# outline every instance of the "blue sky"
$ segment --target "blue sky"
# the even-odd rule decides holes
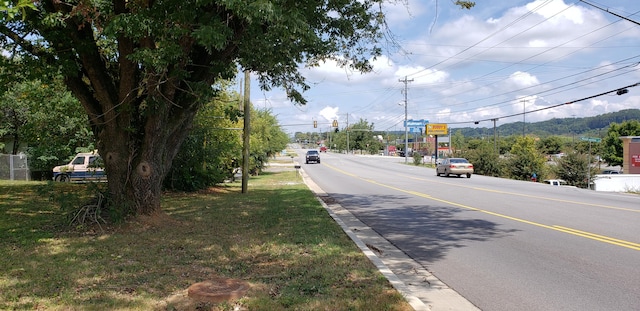
[[[329,131],[332,120],[338,120],[339,128],[362,119],[374,124],[375,130],[404,130],[404,77],[412,81],[407,84],[407,119],[424,119],[432,123],[448,123],[450,128],[473,126],[492,127],[494,123],[486,121],[474,126],[474,121],[498,118],[497,125],[521,121],[532,122],[556,118],[592,116],[632,108],[640,109],[640,86],[628,88],[629,93],[619,96],[613,93],[550,109],[544,108],[596,95],[640,82],[640,25],[625,20],[576,0],[546,0],[528,1],[476,0],[476,6],[470,10],[463,10],[446,0],[408,0],[408,6],[386,4],[385,11],[391,29],[403,50],[390,50],[375,61],[374,71],[366,74],[346,71],[328,62],[315,69],[302,69],[312,88],[304,94],[308,101],[306,106],[297,106],[287,100],[284,91],[280,89],[265,92],[259,89],[257,82],[252,81],[251,100],[256,107],[270,109],[288,133]],[[588,2],[640,23],[640,0],[599,0]],[[313,129],[313,120],[317,120],[320,127]]]

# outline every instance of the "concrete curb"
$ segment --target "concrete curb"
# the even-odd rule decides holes
[[[464,310],[481,310],[438,279],[419,264],[359,220],[352,214],[337,203],[331,203],[327,204],[323,198],[330,198],[327,194],[307,176],[303,169],[298,169],[300,175],[309,189],[316,194],[317,199],[344,231],[388,280],[396,290],[401,293],[414,310],[419,311]]]

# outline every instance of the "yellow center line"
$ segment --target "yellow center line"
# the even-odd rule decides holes
[[[569,233],[581,236],[600,241],[608,243],[626,247],[638,250],[640,250],[640,244],[618,239],[613,238],[579,230],[560,226],[553,226],[558,230]]]
[[[397,191],[428,199],[458,207],[506,219],[539,227],[565,233],[601,242],[619,246],[635,250],[640,250],[640,244],[632,242],[578,230],[556,225],[547,225],[527,220],[473,207],[434,197],[424,193],[407,190],[393,186],[388,185],[369,179],[365,179],[337,168],[333,166],[325,164],[327,167],[344,174],[369,183]],[[484,189],[472,187],[466,187],[480,190],[506,194],[512,194],[508,192],[496,191],[488,189]],[[555,201],[570,202],[563,200],[557,200]],[[521,195],[525,197],[529,195]]]
[[[636,209],[624,208],[614,206],[575,201],[560,199],[551,198],[525,194],[491,189],[469,186],[456,184],[454,186],[482,191],[517,196],[525,197],[557,202],[573,204],[587,206],[597,207],[624,211],[640,213],[640,209]],[[428,181],[427,179],[411,176],[404,175],[405,177],[417,180],[424,181]],[[449,185],[454,185],[450,183],[435,181],[438,183]]]

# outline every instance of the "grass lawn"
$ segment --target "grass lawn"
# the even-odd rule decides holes
[[[267,172],[250,179],[248,194],[241,194],[240,183],[230,183],[198,193],[165,193],[162,215],[140,218],[124,224],[87,227],[68,227],[67,210],[87,200],[87,185],[37,182],[0,182],[0,310],[413,310],[402,297],[375,268],[331,218],[293,170]],[[218,277],[227,277],[247,281],[252,286],[244,298],[218,304],[196,301],[186,296],[189,285]],[[67,202],[64,210],[56,204],[61,199]]]

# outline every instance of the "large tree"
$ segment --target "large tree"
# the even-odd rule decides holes
[[[603,146],[602,147],[603,151],[602,158],[610,165],[614,166],[619,165],[623,165],[623,145],[620,137],[627,136],[635,136],[640,135],[640,121],[636,120],[633,120],[620,123],[612,123],[610,126],[606,136],[603,140]]]
[[[65,83],[78,99],[87,113],[97,141],[98,150],[105,160],[110,197],[115,207],[133,214],[151,214],[160,210],[161,183],[189,130],[197,110],[216,95],[215,82],[224,79],[232,79],[240,68],[254,72],[264,87],[283,86],[292,100],[304,104],[301,94],[307,87],[298,71],[299,63],[316,63],[327,58],[337,59],[343,64],[365,71],[370,69],[367,61],[381,52],[373,44],[379,39],[381,18],[377,0],[358,1],[354,0],[301,1],[297,0],[271,1],[132,0],[90,1],[44,0],[36,3],[37,10],[26,10],[10,20],[4,14],[0,27],[1,41],[15,53],[23,53],[22,57],[60,71],[65,78]]]
[[[290,99],[301,104],[305,103],[301,93],[308,88],[298,70],[300,64],[316,64],[329,58],[360,71],[370,71],[369,60],[382,52],[375,44],[384,32],[384,16],[380,8],[383,0],[324,0],[320,1],[286,0],[269,1],[207,0],[44,0],[34,2],[35,10],[4,6],[5,12],[0,12],[0,41],[5,49],[40,68],[58,70],[64,76],[66,85],[78,99],[88,115],[97,143],[98,150],[105,160],[110,198],[113,207],[130,214],[151,214],[160,210],[161,183],[188,132],[197,110],[216,95],[216,81],[234,78],[238,69],[248,70],[257,75],[263,88],[277,86],[285,88]],[[459,6],[468,7],[468,1],[457,1]]]
[[[510,177],[521,180],[529,180],[534,173],[540,177],[545,162],[545,158],[536,148],[535,138],[528,136],[526,137],[518,137],[510,152],[510,156],[507,160],[507,164],[506,168]]]

